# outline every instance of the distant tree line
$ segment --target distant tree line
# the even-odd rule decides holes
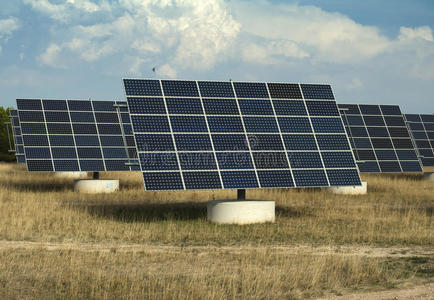
[[[11,144],[13,150],[14,147],[12,129],[11,125],[8,126],[4,123],[9,122],[11,122],[9,115],[10,108],[6,108],[6,109],[2,106],[0,106],[0,161],[2,161],[11,162],[16,160],[14,153],[9,153],[10,147],[8,136],[8,129],[11,140]]]

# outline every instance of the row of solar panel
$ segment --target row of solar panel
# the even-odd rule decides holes
[[[192,97],[207,97],[236,98],[265,98],[296,99],[320,99],[325,100],[334,98],[330,85],[304,84],[268,83],[242,82],[222,82],[200,81],[160,80],[154,80],[132,79],[124,79],[124,83],[125,91],[127,96],[163,96],[163,91],[165,96]]]
[[[72,122],[77,123],[119,123],[118,113],[96,112],[88,112],[46,111],[21,111],[20,109],[19,114],[20,123],[27,122],[68,123]],[[121,113],[122,123],[131,123],[129,117],[129,113]]]
[[[429,115],[423,114],[419,115],[415,114],[406,114],[405,117],[409,127],[412,136],[415,142],[417,150],[421,158],[422,164],[425,166],[434,166],[434,115]]]
[[[17,99],[17,107],[18,111],[24,111],[28,110],[33,111],[72,111],[70,112],[76,111],[87,112],[85,111],[106,112],[116,112],[117,110],[115,104],[119,106],[119,112],[128,112],[127,103],[124,101],[102,101],[80,100],[52,100],[30,99]]]
[[[197,98],[148,98],[128,97],[129,109],[131,114],[165,114],[168,112],[170,114],[204,114],[203,107],[206,114],[215,115],[239,115],[241,109],[241,114],[246,115],[274,115],[274,111],[278,115],[308,115],[308,111],[311,116],[339,116],[339,112],[334,101],[321,101],[307,100],[306,102],[298,100],[284,100],[254,99],[217,99],[205,98],[201,99]]]
[[[16,131],[16,134],[27,135],[25,134],[31,135],[35,134],[38,135],[43,134],[47,134],[84,135],[122,135],[122,130],[120,124],[103,124],[87,123],[85,124],[77,123],[29,123],[21,122],[21,131]],[[122,126],[125,135],[128,135],[132,136],[132,128],[130,124],[125,124]]]
[[[131,167],[127,165],[131,160],[116,160],[90,159],[86,160],[68,159],[57,159],[49,160],[27,159],[26,161],[27,167],[29,171],[44,172],[56,172],[71,171],[69,172],[82,171],[94,172],[101,171],[126,171],[135,170],[139,171],[139,167]]]
[[[219,189],[223,188],[227,189],[246,188],[286,188],[298,186],[299,187],[322,187],[332,185],[360,185],[360,179],[357,170],[352,170],[314,170],[292,170],[293,178],[290,171],[286,170],[276,170],[240,171],[223,171],[219,172],[213,171],[168,172],[144,172],[143,175],[146,190],[174,190],[187,189]]]

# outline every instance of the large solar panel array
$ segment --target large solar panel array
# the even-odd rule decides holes
[[[27,167],[28,171],[122,171],[137,170],[138,166],[134,167],[128,164],[131,158],[136,158],[136,151],[128,109],[125,102],[80,100],[52,100],[30,99],[17,99],[18,115],[20,122]]]
[[[434,166],[434,115],[424,114],[406,114],[405,116],[408,127],[413,138],[415,142],[417,151],[420,156],[423,166]]]
[[[346,104],[338,104],[349,137],[354,150],[354,154],[357,159],[360,172],[421,172],[422,168],[399,106],[391,105],[368,105]]]
[[[330,85],[241,82],[224,82],[165,80],[124,79],[124,85],[142,172],[146,190],[223,189],[312,187],[360,185],[361,181],[343,124]]]
[[[18,163],[25,163],[25,157],[23,144],[23,140],[21,134],[21,129],[18,116],[18,111],[16,110],[10,110],[10,117],[12,128],[13,137],[13,141],[15,146],[15,155]]]

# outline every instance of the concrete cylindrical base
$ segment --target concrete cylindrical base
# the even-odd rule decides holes
[[[80,178],[87,177],[88,173],[86,172],[55,172],[54,175],[55,177],[60,178]]]
[[[207,216],[209,221],[222,224],[249,224],[256,223],[275,222],[275,201],[243,200],[214,200],[207,203]]]
[[[331,187],[327,188],[327,192],[328,191],[335,194],[354,195],[362,195],[367,194],[367,182],[362,182],[362,185],[360,186],[343,186]]]
[[[76,180],[74,186],[74,191],[82,193],[96,194],[97,193],[111,193],[119,190],[119,180],[97,180],[89,179],[87,180]]]
[[[434,181],[434,172],[425,172],[424,175],[424,180],[430,181]]]

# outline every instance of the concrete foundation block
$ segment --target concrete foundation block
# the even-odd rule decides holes
[[[86,172],[55,172],[54,175],[54,177],[59,178],[83,178],[88,176],[88,173]]]
[[[273,222],[275,221],[275,201],[246,200],[214,200],[207,203],[207,217],[209,221],[222,224],[240,224],[238,225],[247,224]]]
[[[328,191],[335,194],[352,195],[362,195],[367,194],[367,182],[362,182],[362,185],[360,186],[343,186],[331,187],[327,188],[327,192]]]
[[[430,181],[434,181],[434,172],[425,172],[424,175],[424,180]]]
[[[111,193],[119,190],[119,180],[99,180],[89,179],[87,180],[76,180],[74,184],[74,191],[81,193],[97,194],[98,193]]]

